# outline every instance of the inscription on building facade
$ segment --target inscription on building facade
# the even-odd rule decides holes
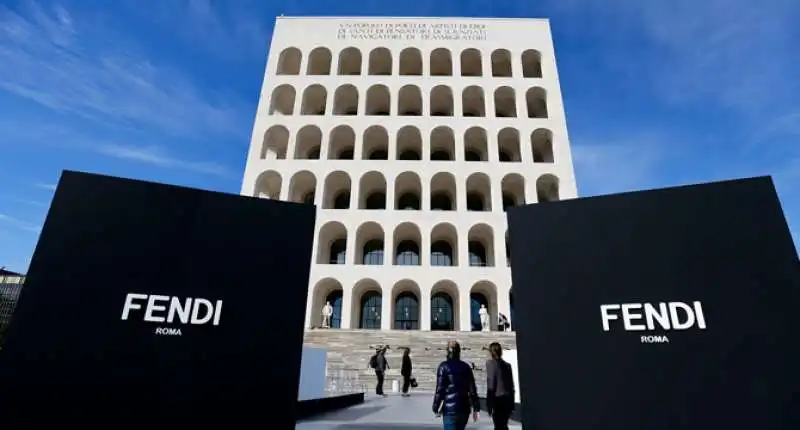
[[[338,28],[337,39],[342,40],[414,40],[423,41],[427,40],[438,41],[453,41],[457,40],[474,41],[485,41],[487,34],[486,25],[478,23],[357,23],[341,23]]]

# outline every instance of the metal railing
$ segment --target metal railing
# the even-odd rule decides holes
[[[326,393],[329,395],[340,395],[366,392],[368,388],[367,384],[360,378],[358,370],[353,370],[340,369],[336,370],[326,370]]]

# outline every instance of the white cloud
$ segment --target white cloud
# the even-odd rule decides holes
[[[790,159],[785,161],[782,167],[773,173],[774,179],[779,189],[787,194],[796,198],[800,198],[800,176],[800,151],[798,151],[798,155]]]
[[[613,67],[621,67],[628,76],[648,82],[657,95],[670,102],[700,102],[706,105],[714,104],[735,109],[750,118],[758,114],[773,115],[783,114],[788,107],[797,107],[796,91],[800,90],[800,84],[796,78],[800,68],[796,60],[797,42],[800,32],[797,22],[800,17],[800,4],[795,0],[767,0],[756,2],[748,0],[708,0],[699,2],[692,0],[610,0],[599,2],[576,0],[559,0],[554,3],[555,9],[565,13],[564,21],[576,16],[590,16],[595,25],[580,28],[581,36],[604,48]]]
[[[48,205],[47,203],[39,201],[27,199],[9,199],[10,202],[15,203],[28,205],[40,207],[47,207]]]
[[[657,175],[659,168],[668,161],[658,138],[650,136],[636,137],[599,142],[578,143],[573,145],[572,150],[574,164],[581,196],[608,194],[650,188],[657,185],[659,181]]]
[[[0,213],[0,222],[9,226],[16,229],[39,233],[38,232],[41,230],[41,225],[36,225],[32,223],[16,218],[6,214]]]
[[[215,175],[225,175],[226,169],[218,164],[178,158],[157,145],[143,147],[132,142],[152,141],[154,136],[165,141],[204,143],[239,135],[250,128],[250,114],[242,115],[241,103],[228,96],[218,103],[210,101],[207,90],[192,85],[188,76],[163,65],[158,65],[138,53],[134,46],[116,34],[109,24],[86,13],[76,13],[59,6],[47,10],[33,2],[27,2],[19,12],[0,6],[0,81],[0,91],[28,100],[50,109],[58,115],[58,121],[51,121],[40,114],[34,117],[22,111],[12,112],[0,121],[0,144],[50,146],[88,151],[120,159],[133,160],[161,167],[180,169]]]
[[[710,158],[707,163],[688,163],[681,168],[650,161],[641,152],[647,149],[624,149],[637,144],[629,138],[621,147],[581,147],[581,141],[576,139],[576,168],[581,189],[595,187],[590,178],[606,177],[609,182],[622,185],[639,183],[657,173],[645,171],[662,168],[673,179],[719,179],[733,172],[772,173],[785,191],[796,187],[800,180],[800,147],[797,143],[800,127],[800,65],[797,59],[797,42],[800,38],[800,4],[795,0],[710,0],[699,2],[691,0],[610,0],[602,2],[579,0],[553,0],[552,7],[561,15],[552,24],[576,39],[572,43],[590,42],[604,60],[598,66],[612,73],[613,79],[636,80],[632,90],[641,89],[637,97],[646,100],[654,95],[657,102],[671,104],[677,118],[715,121],[721,127],[711,138],[690,128],[682,130],[681,145],[665,139],[675,131],[669,126],[653,126],[651,135],[662,135],[669,150],[693,148],[694,153]],[[644,162],[618,164],[619,169],[601,169],[588,164],[594,150],[611,152],[594,156],[615,159],[614,152],[627,153],[630,159],[642,158]],[[706,140],[716,140],[715,145],[705,145]],[[664,117],[662,121],[669,125],[670,118]],[[718,118],[727,118],[728,125]]]
[[[185,0],[154,2],[147,8],[142,8],[140,0],[121,1],[133,13],[140,13],[142,18],[169,31],[177,37],[187,42],[194,48],[200,49],[217,57],[229,60],[243,60],[248,61],[254,58],[266,58],[272,22],[269,15],[254,12],[262,12],[265,3],[258,0],[242,0],[223,2],[211,0]],[[283,0],[280,7],[292,7],[294,0]]]
[[[756,2],[745,0],[709,0],[702,2],[680,0],[667,2],[635,2],[645,31],[655,43],[665,48],[664,66],[657,76],[672,97],[678,99],[701,100],[708,96],[749,116],[761,113],[769,115],[785,106],[787,90],[798,89],[795,79],[797,68],[791,64],[796,59],[798,5],[797,1],[771,0]]]
[[[762,131],[760,138],[765,138],[783,135],[790,136],[800,136],[800,105],[797,110],[777,117],[768,122]]]
[[[171,167],[181,169],[222,176],[226,175],[229,171],[223,166],[218,164],[212,163],[189,161],[169,155],[165,149],[155,146],[140,147],[109,144],[98,146],[98,151],[102,154],[117,158],[135,161],[162,167]]]
[[[46,183],[38,183],[34,184],[35,187],[53,191],[55,190],[57,186],[56,184]]]
[[[253,2],[244,1],[219,3],[211,0],[188,0],[188,13],[180,16],[189,24],[186,28],[188,34],[196,38],[201,37],[206,46],[214,51],[228,56],[238,51],[242,51],[248,54],[258,52],[265,56],[268,45],[268,36],[269,32],[261,23],[268,20],[254,17],[252,13]],[[239,46],[242,50],[231,50],[230,46]],[[225,6],[223,8],[217,7],[221,4]]]
[[[90,133],[70,127],[56,127],[49,124],[44,124],[40,127],[37,123],[24,119],[17,121],[0,121],[0,138],[18,146],[33,145],[51,145],[56,144],[61,148],[65,148],[98,154],[112,158],[140,162],[164,168],[171,168],[218,176],[226,176],[229,172],[227,167],[218,163],[189,160],[175,155],[181,148],[169,150],[163,145],[144,145],[128,143],[147,140],[147,136],[137,133],[130,133],[126,136],[112,136]],[[37,188],[52,190],[56,189],[56,184],[49,182],[44,181],[32,184]]]
[[[100,20],[93,20],[87,15],[76,16],[60,6],[47,11],[35,3],[27,3],[20,13],[0,6],[0,77],[0,90],[30,100],[53,110],[95,120],[99,124],[110,124],[111,128],[151,129],[164,133],[192,136],[237,132],[242,125],[237,101],[223,100],[211,103],[200,89],[194,86],[186,75],[162,65],[155,64],[136,52],[135,47],[128,43]]]

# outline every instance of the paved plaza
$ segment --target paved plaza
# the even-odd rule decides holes
[[[365,430],[369,429],[378,430],[417,430],[438,429],[442,428],[441,420],[434,417],[431,411],[432,393],[418,393],[406,398],[402,397],[398,394],[390,394],[388,398],[379,397],[374,395],[368,395],[363,404],[321,416],[314,419],[297,422],[296,430]],[[483,413],[478,423],[469,423],[468,429],[482,430],[493,429],[490,416]],[[521,429],[521,425],[512,423],[509,429]]]

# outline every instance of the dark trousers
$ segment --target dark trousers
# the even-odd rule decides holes
[[[508,430],[508,422],[513,411],[514,407],[514,398],[511,396],[501,396],[495,398],[493,402],[492,418],[495,430]]]
[[[443,430],[465,430],[465,429],[469,421],[470,414],[460,414],[456,415],[443,415]]]
[[[408,393],[408,392],[410,385],[410,380],[411,380],[410,376],[403,375],[402,393],[404,394]]]
[[[383,390],[384,380],[385,375],[383,371],[376,371],[377,382],[376,389],[376,394],[378,395],[382,395],[384,394]]]

